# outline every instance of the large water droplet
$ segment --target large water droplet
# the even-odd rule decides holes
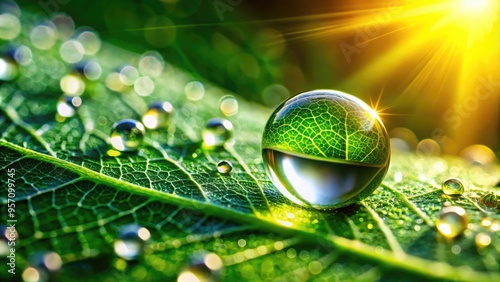
[[[77,108],[81,106],[82,102],[82,99],[78,96],[69,96],[63,95],[59,100],[57,104],[57,111],[60,116],[66,118],[72,117],[75,115]]]
[[[227,120],[220,118],[214,118],[209,120],[206,125],[202,133],[204,145],[205,148],[211,148],[220,147],[227,143],[231,142],[233,134],[233,126],[231,122]]]
[[[151,129],[164,128],[169,126],[169,123],[173,113],[173,106],[168,102],[155,102],[150,104],[148,110],[142,118],[143,123],[147,128]]]
[[[190,261],[188,266],[180,273],[178,277],[177,282],[191,282],[195,281],[202,282],[213,282],[220,281],[223,268],[223,263],[220,257],[216,253],[196,252],[192,257]]]
[[[149,230],[137,224],[129,224],[121,227],[119,235],[119,238],[115,241],[114,246],[115,253],[120,257],[126,260],[136,260],[143,252],[146,243],[150,238],[151,234],[150,234]]]
[[[442,187],[443,192],[447,195],[462,195],[464,192],[464,186],[460,179],[454,178],[449,178],[443,182]]]
[[[138,149],[142,142],[145,134],[145,129],[142,123],[138,121],[131,119],[126,119],[118,122],[114,124],[111,133],[111,145],[116,149],[120,151],[133,151]]]
[[[319,90],[304,93],[285,101],[273,113],[265,127],[262,144],[262,152],[268,175],[281,193],[297,204],[319,208],[336,208],[353,203],[371,194],[380,184],[387,171],[390,158],[389,137],[377,113],[356,97],[338,91],[328,90]]]
[[[219,173],[224,174],[228,174],[232,171],[233,167],[231,162],[226,160],[222,160],[217,163],[217,169]]]
[[[467,228],[469,222],[465,210],[461,207],[453,206],[443,207],[440,213],[436,223],[436,227],[440,234],[441,234],[448,239],[452,239],[462,234]]]

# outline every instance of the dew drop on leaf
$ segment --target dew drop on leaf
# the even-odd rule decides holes
[[[228,174],[232,171],[233,167],[231,162],[226,160],[222,160],[217,163],[217,169],[219,173],[224,174]]]
[[[149,230],[137,224],[129,224],[121,227],[118,238],[114,244],[114,248],[116,255],[126,260],[136,260],[143,252],[146,243],[151,236]]]
[[[57,104],[57,112],[59,116],[66,118],[73,117],[76,113],[77,108],[81,106],[82,102],[82,99],[78,96],[69,96],[63,95],[59,100]]]
[[[223,268],[223,262],[219,256],[214,253],[198,252],[193,254],[187,267],[180,273],[178,277],[177,282],[189,282],[193,281],[206,282],[211,282],[220,281]]]
[[[155,129],[168,127],[171,118],[173,113],[173,106],[168,102],[155,102],[150,104],[147,112],[142,116],[142,121],[145,126],[150,129]]]
[[[295,203],[320,209],[341,207],[353,203],[370,195],[381,183],[387,171],[390,160],[390,141],[385,127],[375,111],[358,98],[342,92],[331,90],[317,90],[300,94],[282,103],[272,114],[265,127],[262,142],[262,153],[267,172],[272,181],[281,193]]]
[[[111,133],[111,144],[116,150],[121,151],[133,151],[138,149],[144,139],[145,131],[144,125],[140,122],[132,119],[126,119],[118,122],[114,124]]]
[[[219,118],[213,118],[208,121],[202,133],[203,141],[205,148],[211,148],[220,147],[226,144],[231,142],[233,134],[233,126],[231,122],[225,119]]]
[[[480,197],[479,202],[483,205],[487,207],[497,207],[499,203],[498,200],[498,196],[492,192],[489,192]]]
[[[449,195],[462,195],[464,192],[464,186],[461,180],[457,178],[449,178],[442,183],[442,190],[444,194]]]
[[[440,234],[441,234],[448,239],[452,239],[460,235],[467,229],[468,223],[468,218],[465,211],[462,207],[453,206],[443,207],[443,208],[440,212],[436,223],[436,227]]]

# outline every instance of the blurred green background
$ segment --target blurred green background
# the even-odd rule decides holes
[[[448,95],[450,80],[446,77],[435,76],[434,87],[440,89],[434,93],[427,88],[407,89],[418,73],[419,61],[409,56],[401,63],[404,67],[387,75],[380,75],[386,66],[382,65],[373,72],[370,81],[356,79],[356,74],[364,69],[368,63],[374,61],[390,47],[405,43],[397,27],[388,23],[380,24],[378,33],[372,38],[364,38],[366,44],[347,55],[345,46],[353,46],[353,42],[359,34],[364,19],[375,19],[379,16],[374,12],[405,1],[376,1],[368,3],[361,1],[305,1],[193,0],[120,0],[98,1],[58,0],[41,0],[37,1],[18,1],[20,6],[44,16],[56,13],[65,13],[73,18],[77,26],[89,26],[96,30],[104,41],[141,53],[150,49],[158,50],[168,62],[189,72],[198,80],[213,83],[246,99],[258,102],[272,108],[288,97],[308,90],[325,88],[341,90],[359,97],[369,104],[384,109],[382,117],[389,130],[398,127],[409,127],[419,139],[433,138],[440,143],[442,152],[456,154],[469,145],[480,143],[488,146],[498,153],[500,146],[500,101],[497,88],[493,98],[466,115],[453,106],[454,101]],[[344,28],[356,20],[361,23],[356,27]],[[470,116],[476,119],[473,126],[467,122]]]

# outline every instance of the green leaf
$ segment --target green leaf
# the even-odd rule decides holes
[[[221,88],[207,84],[204,98],[199,101],[187,101],[182,90],[191,79],[190,75],[172,67],[159,78],[155,79],[155,91],[151,96],[140,97],[131,90],[127,93],[116,93],[104,87],[104,78],[95,83],[87,82],[87,89],[77,115],[62,122],[55,121],[57,99],[60,95],[59,79],[70,69],[61,62],[56,51],[47,52],[33,49],[34,63],[27,67],[20,67],[21,76],[14,82],[0,85],[0,168],[5,172],[1,177],[15,179],[15,225],[20,238],[16,243],[16,274],[19,279],[31,255],[38,251],[53,250],[62,257],[64,265],[59,277],[65,281],[133,281],[173,281],[194,251],[203,250],[215,252],[224,260],[224,280],[339,280],[416,280],[429,279],[499,281],[500,234],[481,224],[481,219],[500,220],[497,209],[484,207],[477,203],[479,197],[488,192],[499,194],[494,185],[499,182],[500,168],[469,165],[460,160],[399,153],[393,156],[392,164],[382,186],[366,200],[338,210],[324,211],[303,208],[292,203],[278,192],[266,175],[260,152],[261,132],[272,111],[240,98],[238,114],[229,118],[235,126],[235,145],[212,151],[202,150],[200,133],[207,119],[220,115],[217,102],[226,93]],[[172,129],[161,131],[149,131],[143,146],[138,152],[109,156],[109,133],[114,122],[126,118],[140,119],[149,102],[168,99],[176,109]],[[113,248],[120,226],[135,222],[149,229],[153,238],[138,262],[125,265],[114,255]],[[471,223],[465,235],[449,242],[436,232],[434,223],[445,200],[466,208]],[[107,75],[117,66],[137,62],[138,56],[105,44],[97,57]],[[446,199],[439,189],[440,182],[451,176],[459,176],[466,185],[467,195]],[[491,245],[478,251],[473,239],[480,232],[490,234]],[[234,168],[229,176],[217,174],[216,163],[220,160],[232,161]],[[7,185],[0,199],[2,205],[1,221],[7,223]],[[10,277],[6,264],[2,262],[0,276]],[[17,42],[31,46],[27,38],[20,37]],[[15,169],[14,178],[7,175],[9,169]],[[402,174],[402,181],[393,176]]]

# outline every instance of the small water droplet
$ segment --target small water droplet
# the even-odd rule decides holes
[[[136,260],[143,252],[146,243],[150,238],[151,234],[150,234],[149,230],[137,224],[129,224],[121,227],[118,239],[114,242],[114,248],[116,255],[126,260]]]
[[[226,160],[222,160],[217,163],[217,169],[219,173],[224,174],[228,174],[232,171],[233,167],[231,162]]]
[[[143,124],[138,121],[131,119],[126,119],[118,122],[114,124],[111,133],[111,145],[116,149],[120,151],[133,151],[138,149],[144,139],[145,131]]]
[[[322,209],[335,208],[351,204],[369,195],[379,186],[387,171],[390,159],[389,138],[382,122],[375,111],[356,97],[335,90],[318,90],[300,94],[282,103],[271,116],[266,125],[262,139],[262,153],[267,173],[278,190],[287,198],[300,205]],[[358,142],[354,140],[372,140],[373,142]]]
[[[226,116],[230,116],[234,115],[238,112],[239,106],[238,101],[234,96],[230,95],[226,95],[220,99],[219,106],[221,113]]]
[[[444,194],[449,195],[462,195],[464,192],[464,186],[460,179],[456,178],[450,178],[446,180],[445,180],[442,185],[442,190]]]
[[[57,112],[61,117],[66,118],[72,117],[76,114],[77,108],[81,106],[82,102],[82,99],[78,96],[69,96],[63,95],[59,100],[57,104]]]
[[[207,148],[211,148],[220,147],[231,142],[233,134],[233,126],[231,122],[227,120],[220,118],[214,118],[209,120],[206,125],[202,132],[204,147]]]
[[[490,245],[491,243],[491,238],[488,234],[484,233],[478,233],[475,237],[475,242],[476,246],[478,249],[482,249]]]
[[[23,272],[22,277],[24,281],[55,281],[61,268],[62,264],[62,259],[57,253],[49,251],[44,252],[37,252],[30,256],[29,261],[29,266]]]
[[[448,206],[450,207],[445,207],[441,210],[438,218],[436,223],[436,227],[440,234],[441,234],[448,239],[452,239],[462,234],[466,229],[468,225],[468,219],[465,211],[462,207],[452,206]]]
[[[150,104],[148,110],[142,118],[142,120],[145,126],[150,129],[155,129],[168,127],[170,123],[170,120],[173,114],[173,106],[168,102],[155,102]]]
[[[190,282],[194,281],[203,282],[211,282],[220,281],[222,273],[223,267],[223,262],[217,254],[213,253],[202,252],[198,252],[193,254],[187,267],[180,273],[178,277],[177,282]]]
[[[492,192],[489,192],[485,194],[479,199],[479,202],[483,205],[487,207],[496,207],[499,205],[498,196]]]

